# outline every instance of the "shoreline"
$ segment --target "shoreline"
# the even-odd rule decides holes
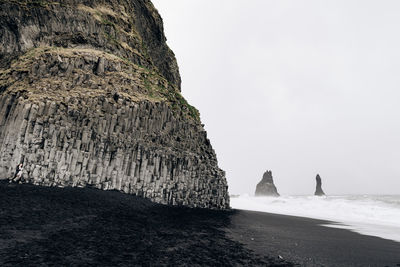
[[[324,224],[329,227],[346,229],[363,235],[374,236],[393,241],[400,242],[400,207],[397,202],[400,204],[400,195],[390,196],[385,195],[377,196],[370,196],[364,195],[361,197],[352,195],[350,196],[332,196],[326,197],[302,196],[285,196],[278,199],[265,197],[253,197],[245,196],[241,198],[235,198],[231,199],[231,205],[235,208],[245,210],[310,218],[318,220],[330,221]]]
[[[271,254],[280,256],[286,260],[299,263],[302,266],[400,266],[400,243],[378,237],[365,235],[354,232],[347,229],[328,227],[324,225],[335,223],[331,221],[288,215],[235,209],[236,213],[231,218],[231,228],[227,229],[228,235],[233,239],[245,244],[245,246],[262,256],[266,251]]]
[[[240,210],[220,211],[166,206],[153,203],[148,200],[114,191],[105,191],[88,188],[69,188],[44,187],[27,184],[9,184],[5,181],[0,181],[0,266],[52,265],[93,265],[97,266],[170,265],[245,266],[400,266],[400,258],[396,252],[400,251],[400,244],[378,238],[365,236],[342,229],[329,228],[319,225],[327,222],[306,218]]]

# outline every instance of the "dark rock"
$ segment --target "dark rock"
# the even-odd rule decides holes
[[[316,188],[315,195],[318,196],[324,196],[325,194],[322,189],[322,182],[320,177],[319,174],[317,174],[316,179]]]
[[[150,0],[121,1],[113,0],[62,0],[48,1],[2,0],[0,4],[0,68],[9,65],[12,61],[33,48],[41,46],[47,46],[69,48],[81,47],[105,50],[149,69],[156,69],[165,78],[179,89],[181,85],[179,70],[174,54],[166,44],[162,19]]]
[[[273,180],[272,173],[271,171],[266,171],[263,176],[262,180],[258,183],[256,187],[255,196],[280,196],[275,185],[274,184]]]
[[[174,54],[167,46],[161,17],[149,0],[63,0],[47,1],[3,0],[0,4],[0,179],[12,177],[16,164],[24,162],[24,177],[31,183],[44,186],[81,187],[89,185],[106,190],[116,190],[148,198],[158,203],[220,209],[229,208],[229,195],[224,171],[219,168],[216,156],[200,120],[198,111],[187,103],[180,93],[180,75]]]

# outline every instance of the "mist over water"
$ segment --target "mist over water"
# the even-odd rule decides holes
[[[321,197],[311,196],[282,196],[277,198],[269,197],[257,197],[246,195],[231,198],[231,204],[232,208],[265,212],[288,215],[313,218],[331,221],[333,223],[324,226],[348,229],[366,235],[370,235],[400,242],[400,195],[356,195],[334,196]]]

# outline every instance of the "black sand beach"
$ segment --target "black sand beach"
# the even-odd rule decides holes
[[[292,264],[273,257],[258,256],[238,242],[227,237],[223,229],[229,226],[231,212],[225,212],[171,207],[155,204],[147,200],[114,191],[102,191],[94,189],[40,187],[26,184],[20,185],[10,185],[3,181],[0,184],[0,266],[158,266],[162,265],[179,266],[190,266],[197,265],[220,266],[245,265],[250,266],[292,266]]]
[[[170,207],[155,204],[143,199],[113,191],[106,192],[94,189],[64,188],[51,188],[28,185],[10,185],[1,180],[0,185],[0,266],[131,266],[135,265],[150,266],[168,265],[181,266],[203,265],[212,266],[294,266],[298,264],[303,266],[393,266],[400,265],[400,244],[373,237],[364,236],[344,230],[319,226],[322,221],[295,217],[244,211],[230,211],[226,212]]]
[[[230,226],[227,230],[229,236],[234,240],[244,243],[247,247],[260,255],[268,254],[271,255],[279,255],[284,259],[298,263],[303,266],[400,266],[400,243],[375,237],[362,235],[346,230],[321,226],[321,224],[329,224],[330,222],[300,217],[281,215],[250,211],[238,211],[231,216]]]

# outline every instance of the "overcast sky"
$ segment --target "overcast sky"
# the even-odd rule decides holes
[[[201,117],[217,155],[220,167],[225,170],[231,194],[246,193],[253,194],[256,186],[265,170],[271,169],[279,192],[283,194],[313,194],[315,189],[315,177],[318,172],[321,176],[324,190],[327,194],[370,193],[400,194],[400,13],[400,1],[329,1],[311,0],[307,1],[265,0],[152,0],[163,18],[168,44],[176,55],[182,78],[182,93],[189,102],[200,110]]]

